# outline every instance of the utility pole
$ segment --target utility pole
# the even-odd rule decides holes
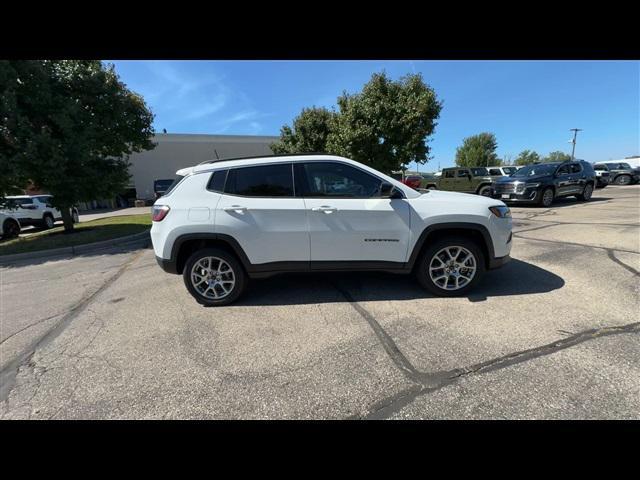
[[[582,129],[574,128],[569,130],[574,132],[574,136],[572,141],[571,139],[571,143],[573,144],[572,151],[572,157],[571,155],[572,161],[575,159],[575,149],[577,134],[578,131],[582,131]]]

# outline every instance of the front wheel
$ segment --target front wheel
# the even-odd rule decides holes
[[[204,248],[193,253],[186,262],[183,273],[183,279],[188,290],[198,303],[207,306],[219,306],[233,303],[242,293],[247,283],[246,274],[242,266],[238,261],[235,256],[222,249],[214,248]]]
[[[464,295],[473,288],[485,273],[485,260],[482,251],[475,242],[465,237],[452,236],[437,241],[427,247],[418,262],[415,273],[417,280],[425,289],[438,296],[459,296]]]
[[[53,216],[49,214],[45,214],[43,218],[43,225],[46,229],[50,229],[54,227],[55,222]]]
[[[554,193],[552,187],[548,187],[544,189],[542,193],[539,201],[539,205],[540,205],[547,208],[551,206],[553,202],[554,198]]]
[[[10,219],[4,222],[3,229],[3,236],[8,239],[18,237],[20,232],[20,228],[19,223]]]

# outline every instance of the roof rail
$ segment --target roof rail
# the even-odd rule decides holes
[[[224,161],[241,160],[259,158],[287,157],[290,156],[301,156],[324,155],[333,155],[325,152],[308,152],[306,153],[296,153],[284,154],[262,155],[255,155],[240,157],[224,158],[208,160],[200,163],[198,165],[210,164]]]

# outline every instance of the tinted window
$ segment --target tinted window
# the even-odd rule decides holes
[[[444,176],[447,178],[453,178],[455,172],[453,170],[449,170],[444,172]]]
[[[502,172],[498,169],[489,169],[489,174],[493,176],[501,176],[502,174]]]
[[[277,164],[273,165],[269,165],[231,169],[229,170],[225,187],[225,193],[244,196],[263,197],[292,197],[294,193],[293,186],[293,181],[292,168],[291,164]]]
[[[571,173],[580,173],[582,170],[582,166],[581,168],[580,164],[572,164],[571,163],[570,168]]]
[[[459,170],[457,173],[457,177],[466,177],[468,174],[469,173],[468,170]]]
[[[595,165],[593,168],[598,171],[606,171],[607,169],[608,168],[604,165]]]
[[[29,205],[33,204],[33,200],[30,198],[12,198],[11,201],[18,205]]]
[[[207,186],[207,189],[216,192],[224,192],[225,183],[227,175],[228,170],[221,170],[213,173],[211,177]]]
[[[570,173],[570,169],[569,165],[565,165],[561,167],[560,167],[557,172],[558,175],[565,175]]]
[[[488,172],[486,168],[472,168],[471,171],[474,177],[475,176],[487,176],[488,174]]]
[[[359,198],[379,197],[382,180],[359,169],[344,164],[331,162],[311,162],[303,164],[304,175],[301,181],[301,195],[311,197],[336,197]]]
[[[507,175],[511,175],[517,171],[517,168],[515,167],[503,167],[502,169],[505,173]]]
[[[517,177],[522,177],[542,175],[552,175],[557,167],[557,164],[539,164],[537,165],[531,165],[523,167],[519,169],[513,174],[510,176]]]

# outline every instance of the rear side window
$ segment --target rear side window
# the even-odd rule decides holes
[[[490,169],[489,172],[490,175],[495,176],[501,176],[502,174],[502,172],[498,169]]]
[[[261,166],[238,168],[229,170],[225,186],[225,193],[235,195],[257,197],[294,197],[292,164],[276,164]]]
[[[571,164],[571,173],[580,173],[582,170],[582,166],[581,168],[580,164]]]
[[[452,170],[447,170],[449,171],[445,171],[444,174],[445,178],[453,178],[455,172]]]
[[[222,170],[218,171],[215,171],[212,175],[208,183],[207,188],[208,190],[221,193],[225,191],[224,190],[228,170]]]

